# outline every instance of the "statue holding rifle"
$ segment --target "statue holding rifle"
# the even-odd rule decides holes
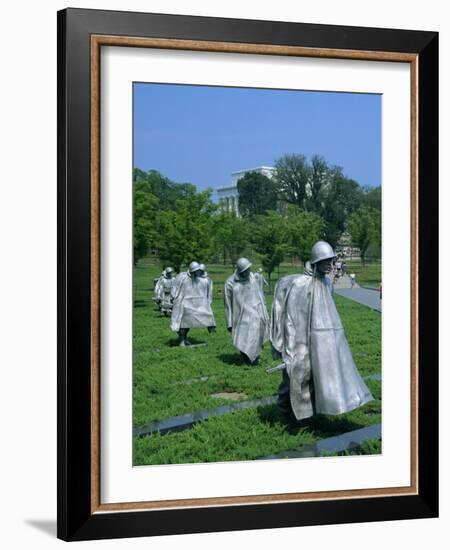
[[[284,277],[277,283],[272,310],[272,327],[271,340],[274,354],[282,359],[283,380],[279,388],[278,404],[281,410],[287,414],[293,414],[298,421],[318,414],[336,415],[348,412],[374,399],[358,372],[345,336],[342,324],[330,291],[330,281],[327,275],[331,270],[335,255],[331,246],[323,241],[317,241],[312,249],[310,261],[306,263],[304,274]]]

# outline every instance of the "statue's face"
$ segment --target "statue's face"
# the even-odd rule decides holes
[[[325,274],[329,273],[332,269],[332,259],[327,259],[319,261],[316,265],[317,270],[321,273]]]
[[[250,267],[249,268],[239,274],[240,278],[247,280],[249,278],[251,270]]]
[[[202,272],[202,271],[198,269],[199,270],[197,270],[192,273],[192,277],[196,278],[201,276]]]

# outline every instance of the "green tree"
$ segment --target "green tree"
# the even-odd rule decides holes
[[[175,200],[174,210],[161,210],[157,216],[157,224],[159,232],[157,241],[158,245],[158,254],[163,263],[170,263],[178,272],[182,265],[186,265],[194,260],[203,261],[208,259],[211,252],[212,226],[212,217],[217,207],[211,200],[211,189],[199,193],[189,194],[186,198]]]
[[[320,155],[313,155],[309,163],[304,155],[296,154],[282,156],[275,164],[276,169],[275,178],[280,198],[289,204],[294,205],[306,211],[315,213],[324,219],[326,223],[323,238],[335,247],[345,228],[348,217],[361,205],[364,198],[364,191],[357,182],[346,177],[341,167],[328,165],[327,161]],[[284,211],[288,210],[284,207]]]
[[[301,208],[306,208],[307,192],[307,188],[311,173],[311,169],[305,156],[301,154],[287,154],[278,159],[275,163],[275,180],[280,197],[289,204],[293,204]]]
[[[239,197],[239,211],[242,216],[247,217],[264,214],[268,211],[276,209],[277,199],[277,193],[275,184],[269,177],[257,172],[247,172],[242,178],[238,180],[237,186]]]
[[[373,209],[373,227],[372,225],[373,237],[371,243],[370,250],[377,258],[381,258],[382,236],[382,230],[381,209]]]
[[[286,227],[287,242],[291,253],[302,260],[303,262],[309,259],[312,246],[318,239],[323,239],[326,223],[324,219],[314,212],[306,212],[292,205],[288,209],[284,222]]]
[[[268,273],[269,283],[273,272],[280,264],[289,250],[287,239],[288,234],[284,217],[276,211],[269,211],[266,215],[254,216],[251,231],[251,241],[255,251],[260,257],[263,268]]]
[[[139,259],[147,254],[149,248],[155,241],[157,232],[155,224],[156,208],[158,204],[158,200],[153,194],[149,192],[145,183],[137,182],[134,185],[133,202],[133,259],[135,266]]]
[[[364,206],[362,206],[351,215],[348,221],[348,229],[352,238],[352,242],[357,245],[360,250],[362,264],[364,265],[366,253],[369,246],[377,237],[377,231],[381,229],[380,216],[380,211]],[[381,239],[381,231],[380,233],[380,241]]]
[[[323,214],[324,202],[324,198],[330,182],[332,174],[332,170],[328,165],[325,159],[321,156],[317,155],[313,155],[311,159],[310,174],[309,183],[308,187],[309,191],[306,203],[307,205],[307,209],[321,215]]]
[[[233,266],[238,258],[243,255],[249,245],[249,225],[247,220],[239,217],[233,212],[222,212],[212,218],[212,248],[214,257],[222,257],[224,265],[228,263]]]
[[[325,234],[324,236],[325,240],[335,247],[347,225],[347,222],[351,214],[360,207],[362,203],[363,195],[361,188],[357,182],[346,177],[341,167],[333,167],[329,173],[329,180],[324,198],[322,215],[326,222]]]
[[[175,208],[177,200],[188,198],[196,193],[196,188],[193,184],[187,183],[177,183],[164,176],[156,170],[149,170],[147,173],[139,169],[135,169],[133,175],[134,181],[146,187],[147,191],[151,193],[158,198],[160,210],[167,210]]]
[[[382,198],[381,191],[381,186],[375,187],[363,187],[363,204],[368,207],[381,210],[381,202]]]

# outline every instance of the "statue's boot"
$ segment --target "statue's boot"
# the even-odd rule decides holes
[[[179,346],[182,347],[189,346],[192,344],[191,343],[187,338],[187,334],[189,329],[180,329],[179,334],[179,338],[180,338],[179,342]]]

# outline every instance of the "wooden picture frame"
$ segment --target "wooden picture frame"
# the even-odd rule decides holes
[[[438,34],[433,32],[365,28],[76,9],[67,9],[58,13],[58,538],[76,540],[265,528],[432,517],[438,515],[438,366],[437,355],[438,289],[438,218]],[[103,46],[114,46],[289,56],[387,61],[410,64],[411,72],[411,381],[411,485],[406,487],[311,493],[224,497],[192,500],[102,504],[100,498],[100,257],[100,51]]]

